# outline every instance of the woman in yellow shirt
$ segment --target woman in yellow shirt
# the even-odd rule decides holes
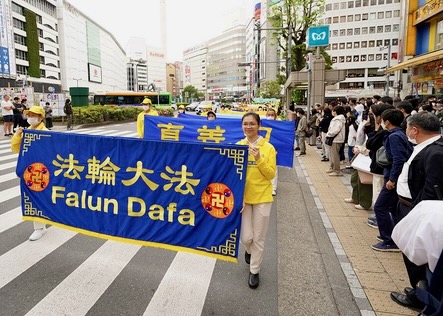
[[[27,121],[29,125],[29,129],[34,130],[48,130],[45,125],[43,121],[45,117],[46,113],[44,109],[39,106],[34,106],[29,110],[24,110],[23,112],[27,117]],[[21,127],[16,130],[16,131],[11,140],[11,151],[15,153],[19,153],[21,144],[23,137],[23,128]],[[46,232],[46,225],[42,223],[38,222],[33,222],[34,226],[34,231],[29,238],[30,241],[34,241],[40,239]]]
[[[146,97],[142,102],[143,112],[140,113],[137,118],[137,134],[139,138],[143,138],[144,136],[144,119],[145,115],[147,115],[158,116],[158,112],[154,109],[152,109],[152,103],[150,99]]]
[[[244,205],[242,212],[241,234],[240,239],[245,248],[245,259],[246,263],[250,264],[250,272],[248,282],[250,288],[254,289],[258,287],[259,283],[259,273],[263,259],[264,247],[268,229],[271,209],[273,200],[272,191],[273,191],[272,180],[275,176],[276,170],[276,152],[274,147],[268,141],[258,134],[260,123],[260,118],[258,114],[251,112],[247,112],[242,118],[242,128],[246,138],[237,143],[249,146],[248,153],[248,165],[246,175],[244,198]]]

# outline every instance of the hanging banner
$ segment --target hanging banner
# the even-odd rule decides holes
[[[211,121],[197,116],[182,114],[178,118],[157,116],[145,116],[144,121],[144,138],[148,140],[182,142],[193,142],[211,144],[234,144],[245,137],[242,128],[240,119],[231,118],[221,118]],[[295,135],[295,121],[288,121],[261,120],[261,125],[259,133],[271,143],[275,148],[277,152],[277,165],[292,168],[294,155],[293,147]]]
[[[132,138],[94,136],[69,134],[46,131],[25,130],[16,172],[20,179],[23,219],[42,222],[98,237],[148,246],[195,253],[237,263],[241,219],[247,158],[247,146],[197,143],[158,142]]]

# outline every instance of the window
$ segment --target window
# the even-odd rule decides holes
[[[331,24],[332,19],[330,18],[332,17],[328,17],[326,20],[325,18],[326,24]]]
[[[392,0],[386,0],[386,4],[391,4],[392,2]]]
[[[24,30],[25,30],[25,24],[24,22],[14,18],[13,21],[13,26],[17,28],[17,29]]]
[[[377,26],[377,33],[383,33],[383,26]]]
[[[361,14],[356,14],[354,20],[356,21],[360,21],[361,19]]]
[[[377,4],[377,0],[370,0],[371,7],[372,6],[378,5]]]
[[[338,30],[333,30],[332,35],[334,37],[338,37]]]
[[[369,45],[367,46],[371,47],[375,47],[375,41],[374,40],[370,40],[369,43]]]
[[[355,36],[356,35],[360,35],[360,28],[355,28],[354,31]]]
[[[363,0],[362,5],[363,3],[364,8],[366,6],[369,6],[369,0]]]
[[[363,21],[368,20],[368,15],[369,14],[365,13],[363,14],[362,15],[362,19]]]
[[[365,62],[366,60],[366,55],[361,55],[360,57],[360,61]]]
[[[394,10],[393,15],[395,17],[399,17],[400,15],[400,10]]]
[[[353,29],[347,29],[347,36],[352,36],[353,34]]]
[[[373,54],[369,54],[367,57],[368,61],[374,61],[374,55]]]
[[[385,0],[378,0],[378,4],[381,5],[383,5],[385,2]]]
[[[340,17],[336,16],[334,17],[333,18],[333,23],[338,23],[339,22],[339,18]]]
[[[361,2],[363,1],[359,0],[356,0],[355,3],[355,7],[361,7],[362,2],[361,4]]]
[[[374,34],[375,32],[375,27],[373,26],[374,27],[369,27],[369,34]]]
[[[347,50],[348,49],[352,49],[352,42],[347,42],[346,45]]]
[[[332,9],[332,4],[327,4],[326,7],[326,11],[331,11]]]
[[[385,14],[386,19],[387,18],[391,18],[392,16],[392,11],[386,11]]]
[[[332,45],[332,50],[337,50],[338,46],[338,45],[339,44],[335,43],[333,44]]]
[[[341,2],[340,5],[340,9],[346,9],[346,2]]]
[[[374,12],[370,13],[369,18],[369,20],[375,20],[376,18],[376,14],[377,13]]]
[[[437,22],[436,30],[435,47],[433,48],[438,49],[443,48],[443,20],[439,20],[441,21]]]
[[[353,17],[355,16],[351,15],[348,15],[347,18],[347,22],[353,22]]]
[[[27,73],[27,67],[25,66],[20,65],[16,65],[16,70],[17,74],[26,75]]]
[[[340,5],[338,2],[333,4],[333,9],[335,10],[339,10]]]
[[[348,8],[354,8],[354,1],[348,1]]]
[[[346,21],[346,16],[340,16],[340,23],[345,23]]]
[[[399,24],[394,24],[393,27],[393,32],[398,32],[399,30]]]
[[[337,57],[333,56],[332,59],[332,63],[337,63]]]
[[[398,45],[398,39],[392,39],[392,45]]]
[[[361,44],[361,48],[367,48],[367,41],[362,41]]]
[[[26,60],[27,60],[27,52],[20,50],[16,49],[15,52],[15,56],[17,59]]]
[[[44,56],[40,56],[40,64],[45,64],[45,57]]]
[[[361,33],[365,35],[366,34],[368,34],[368,27],[362,27],[361,31],[363,31]]]
[[[346,62],[352,62],[352,56],[346,56]]]
[[[382,54],[376,54],[375,58],[376,56],[376,61],[381,61],[382,59]]]
[[[344,63],[345,61],[345,57],[343,56],[339,56],[339,61],[340,63]]]
[[[340,29],[340,36],[345,36],[346,34],[346,30],[344,29]]]
[[[390,44],[390,39],[385,39],[384,42],[384,46],[389,46]]]
[[[385,25],[385,32],[391,32],[391,25]]]
[[[339,48],[340,50],[345,49],[345,43],[339,43]]]
[[[380,19],[384,19],[384,12],[382,11],[383,12],[378,12],[377,18]]]
[[[26,38],[23,36],[16,34],[14,34],[14,41],[17,45],[18,44],[26,46]]]
[[[360,42],[354,42],[354,48],[353,46],[354,50],[356,47],[357,49],[360,48]]]
[[[383,41],[381,40],[377,40],[376,42],[376,46],[379,47],[383,46]]]

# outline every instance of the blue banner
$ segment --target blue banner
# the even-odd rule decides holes
[[[234,144],[245,137],[242,128],[240,120],[233,118],[218,118],[212,121],[208,120],[204,117],[192,115],[182,115],[178,118],[157,116],[145,116],[144,121],[144,139],[169,141],[178,142],[193,142],[211,144]],[[259,133],[271,143],[275,148],[277,152],[277,165],[292,168],[294,155],[293,147],[295,135],[295,121],[283,121],[269,120],[263,119],[261,122]]]
[[[16,172],[21,180],[23,218],[59,226],[93,236],[180,251],[187,251],[237,263],[241,219],[247,159],[247,146],[197,143],[153,141],[131,138],[79,135],[45,131],[25,130]]]

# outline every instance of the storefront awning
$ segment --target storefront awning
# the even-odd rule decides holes
[[[439,49],[430,53],[428,53],[411,58],[394,66],[390,68],[385,71],[386,74],[395,72],[395,71],[404,69],[410,67],[419,65],[434,61],[439,59],[443,59],[443,49]]]

